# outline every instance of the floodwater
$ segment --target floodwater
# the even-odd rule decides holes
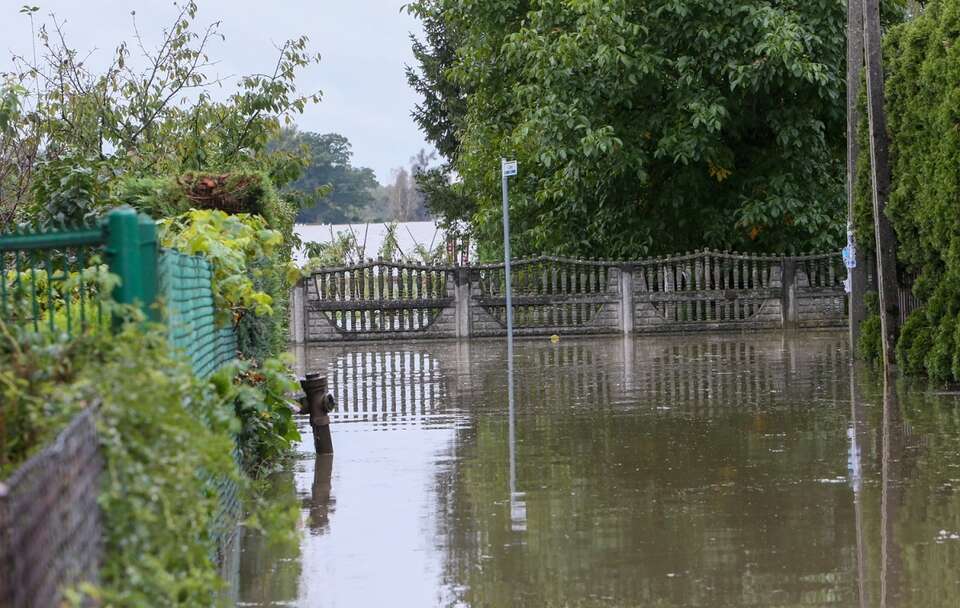
[[[844,333],[771,334],[518,341],[515,348],[513,405],[509,398],[506,350],[503,342],[346,345],[297,353],[301,369],[327,371],[341,409],[334,417],[335,457],[315,457],[308,425],[294,464],[272,481],[276,500],[297,499],[301,513],[298,543],[277,546],[249,531],[242,538],[234,576],[237,605],[325,607],[606,607],[753,606],[960,607],[960,396],[900,380],[886,386],[874,371],[850,366]]]

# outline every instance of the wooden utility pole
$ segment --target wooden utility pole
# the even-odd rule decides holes
[[[866,64],[866,75],[873,209],[876,239],[877,281],[879,293],[884,369],[890,371],[895,362],[894,349],[898,332],[899,313],[898,308],[898,287],[896,261],[896,237],[889,219],[884,212],[890,189],[890,173],[884,97],[879,0],[863,0],[864,40]]]
[[[866,316],[864,296],[867,288],[867,263],[864,248],[858,247],[853,234],[855,190],[857,175],[857,162],[859,155],[858,130],[860,119],[858,105],[864,58],[863,0],[848,0],[847,59],[847,163],[846,179],[848,212],[848,246],[854,250],[853,257],[856,266],[848,270],[850,292],[849,297],[849,332],[851,352],[855,352],[859,340],[860,326]]]

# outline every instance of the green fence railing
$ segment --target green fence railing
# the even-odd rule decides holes
[[[0,318],[5,324],[43,332],[73,336],[90,331],[109,331],[113,323],[106,301],[139,306],[149,319],[166,324],[170,344],[187,359],[197,377],[206,378],[237,356],[237,340],[232,326],[217,326],[212,284],[213,270],[207,259],[159,249],[155,221],[127,207],[111,211],[102,221],[81,227],[43,232],[0,232]],[[222,550],[240,514],[240,491],[235,479],[208,476],[207,482],[220,499],[210,534]]]
[[[29,328],[36,332],[65,333],[71,335],[109,326],[104,302],[139,306],[148,318],[166,323],[171,344],[186,355],[198,377],[205,377],[236,357],[236,339],[232,326],[217,327],[212,286],[213,269],[205,258],[159,249],[155,221],[127,207],[112,211],[100,222],[76,228],[52,231],[0,233],[0,318],[5,324]]]
[[[120,304],[139,304],[151,319],[160,320],[161,314],[153,305],[157,295],[157,245],[156,226],[152,219],[129,208],[121,208],[111,212],[101,221],[83,226],[50,231],[28,231],[0,232],[0,320],[9,325],[30,327],[37,332],[64,333],[71,335],[105,327],[104,304],[108,299]]]
[[[217,327],[215,320],[215,308],[211,284],[213,273],[210,263],[205,259],[165,249],[159,258],[159,294],[165,306],[170,341],[174,347],[183,352],[189,359],[197,377],[206,377],[236,357],[237,346],[236,335],[231,326]]]
[[[89,225],[72,229],[46,233],[24,232],[0,233],[0,318],[5,324],[31,327],[36,331],[64,332],[72,334],[103,326],[103,292],[108,283],[108,269],[103,260],[108,236],[102,225]]]

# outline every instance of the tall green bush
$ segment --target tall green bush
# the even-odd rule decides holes
[[[892,186],[887,211],[898,236],[898,258],[903,274],[918,276],[913,287],[914,294],[927,304],[904,323],[897,351],[901,367],[911,373],[926,373],[938,381],[960,381],[960,333],[956,330],[960,304],[960,127],[960,44],[956,44],[960,30],[960,0],[934,0],[912,20],[888,30],[884,42],[886,101],[889,128]],[[860,159],[857,192],[857,230],[860,244],[872,250],[872,205],[869,195],[869,157],[864,145]],[[860,130],[861,142],[865,144],[865,118]]]

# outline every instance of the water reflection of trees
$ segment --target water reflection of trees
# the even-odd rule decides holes
[[[292,538],[281,538],[277,535],[266,535],[252,529],[241,528],[236,542],[241,550],[237,564],[235,598],[237,605],[250,606],[271,606],[283,603],[293,604],[297,601],[302,567],[300,545]],[[271,476],[264,491],[267,499],[277,508],[292,508],[298,503],[293,469],[288,469]]]
[[[730,337],[702,344],[668,338],[629,342],[570,342],[558,346],[521,344],[517,353],[518,485],[527,495],[527,533],[514,532],[507,499],[506,420],[496,416],[476,416],[460,447],[461,464],[442,482],[451,486],[442,535],[448,538],[447,579],[466,605],[604,606],[609,605],[851,605],[855,592],[849,565],[854,538],[852,501],[845,485],[820,482],[846,463],[845,413],[832,406],[845,365],[842,337],[822,343]],[[489,364],[487,385],[496,386],[503,364]]]
[[[861,501],[864,513],[863,544],[866,549],[858,566],[865,576],[865,598],[869,605],[887,608],[922,606],[960,606],[960,541],[949,537],[960,532],[960,415],[956,396],[943,395],[922,385],[903,383],[883,383],[882,378],[862,378],[858,385],[862,390],[861,399],[873,410],[866,413],[868,442],[863,458],[866,471],[874,473],[864,485]]]

